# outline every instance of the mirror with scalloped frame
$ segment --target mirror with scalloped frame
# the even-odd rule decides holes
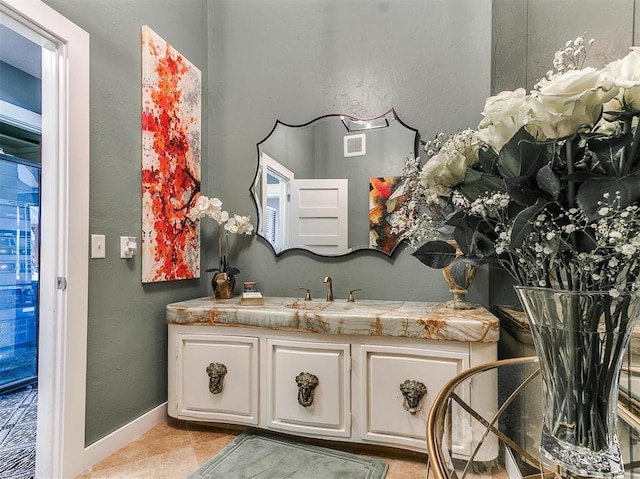
[[[255,177],[250,189],[258,210],[257,234],[268,242],[276,255],[295,249],[304,249],[321,256],[341,256],[362,249],[378,251],[391,257],[403,235],[393,230],[394,216],[404,198],[398,191],[399,181],[406,158],[417,154],[418,131],[402,122],[392,108],[380,116],[369,118],[359,118],[344,114],[333,114],[322,116],[302,125],[290,125],[278,120],[267,137],[257,144],[258,164]]]

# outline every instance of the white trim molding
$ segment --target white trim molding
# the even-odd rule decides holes
[[[84,459],[85,463],[84,471],[114,453],[125,445],[138,438],[152,428],[167,421],[167,403],[165,402],[115,431],[87,447]]]

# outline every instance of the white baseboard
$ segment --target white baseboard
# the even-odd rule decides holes
[[[84,472],[88,469],[132,441],[136,439],[149,430],[159,424],[166,421],[167,417],[167,403],[165,402],[115,431],[85,448],[83,456]]]

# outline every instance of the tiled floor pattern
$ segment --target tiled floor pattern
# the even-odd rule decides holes
[[[169,418],[166,423],[160,424],[80,475],[77,479],[180,479],[190,474],[233,440],[242,429],[228,429],[207,425],[191,424]],[[385,479],[426,479],[426,455],[389,449],[364,449],[358,446],[340,444],[340,449],[362,455],[387,460],[389,468]],[[320,444],[326,447],[332,447],[332,442],[325,441]]]
[[[10,357],[2,357],[7,354],[4,350],[0,354],[0,384],[0,389],[17,385],[25,382],[34,382],[36,377],[36,360],[37,352],[35,346],[15,347]]]
[[[35,467],[35,454],[37,422],[37,391],[34,387],[22,391],[0,396],[0,479],[26,479],[34,477]]]

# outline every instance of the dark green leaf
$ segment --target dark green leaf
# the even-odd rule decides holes
[[[486,235],[477,229],[474,233],[474,247],[470,250],[469,257],[476,257],[480,259],[488,258],[496,255],[494,242]]]
[[[485,173],[492,173],[494,164],[497,159],[497,155],[493,149],[489,148],[480,148],[478,156],[479,160],[478,163],[481,169]]]
[[[542,194],[534,177],[528,176],[522,176],[518,177],[504,179],[507,186],[507,192],[512,200],[524,206],[530,206],[536,203]]]
[[[548,163],[553,156],[553,145],[548,143],[538,142],[522,127],[503,147],[498,156],[497,163],[497,168],[501,176],[505,178],[511,178],[521,176],[533,176],[544,164]]]
[[[535,219],[540,213],[549,203],[546,199],[540,198],[535,204],[523,210],[515,217],[512,228],[510,245],[510,249],[512,250],[521,246],[526,238],[531,232]]]
[[[631,143],[632,138],[630,132],[616,137],[608,137],[596,139],[590,139],[588,145],[589,149],[595,156],[599,165],[610,175],[623,173],[625,172],[618,172],[617,165],[621,150],[627,145]]]
[[[579,188],[576,197],[577,204],[585,213],[590,220],[592,220],[598,217],[598,211],[601,206],[599,203],[605,201],[603,194],[608,193],[610,199],[614,199],[619,191],[620,199],[620,208],[624,208],[629,205],[640,200],[640,174],[633,174],[618,178],[610,178],[605,180],[593,181],[585,181]]]
[[[454,232],[454,239],[458,245],[460,249],[465,256],[470,255],[470,251],[474,248],[474,241],[475,243],[474,235],[475,229],[471,227],[467,223],[461,222],[456,228]]]
[[[561,185],[560,181],[554,172],[552,166],[552,161],[538,171],[536,178],[537,183],[540,188],[552,198],[557,200],[559,198],[561,190]]]
[[[563,177],[563,180],[568,181],[578,182],[591,181],[608,181],[613,178],[610,176],[604,175],[601,173],[589,172],[585,172],[579,171]]]
[[[226,272],[231,275],[236,275],[240,273],[240,270],[236,267],[228,267],[227,271]]]
[[[431,241],[424,244],[411,254],[424,264],[435,269],[441,269],[449,265],[456,258],[456,248],[445,241]]]
[[[471,169],[469,169],[464,181],[458,188],[462,195],[466,197],[469,201],[473,201],[486,193],[501,192],[506,191],[504,181],[498,177]]]

